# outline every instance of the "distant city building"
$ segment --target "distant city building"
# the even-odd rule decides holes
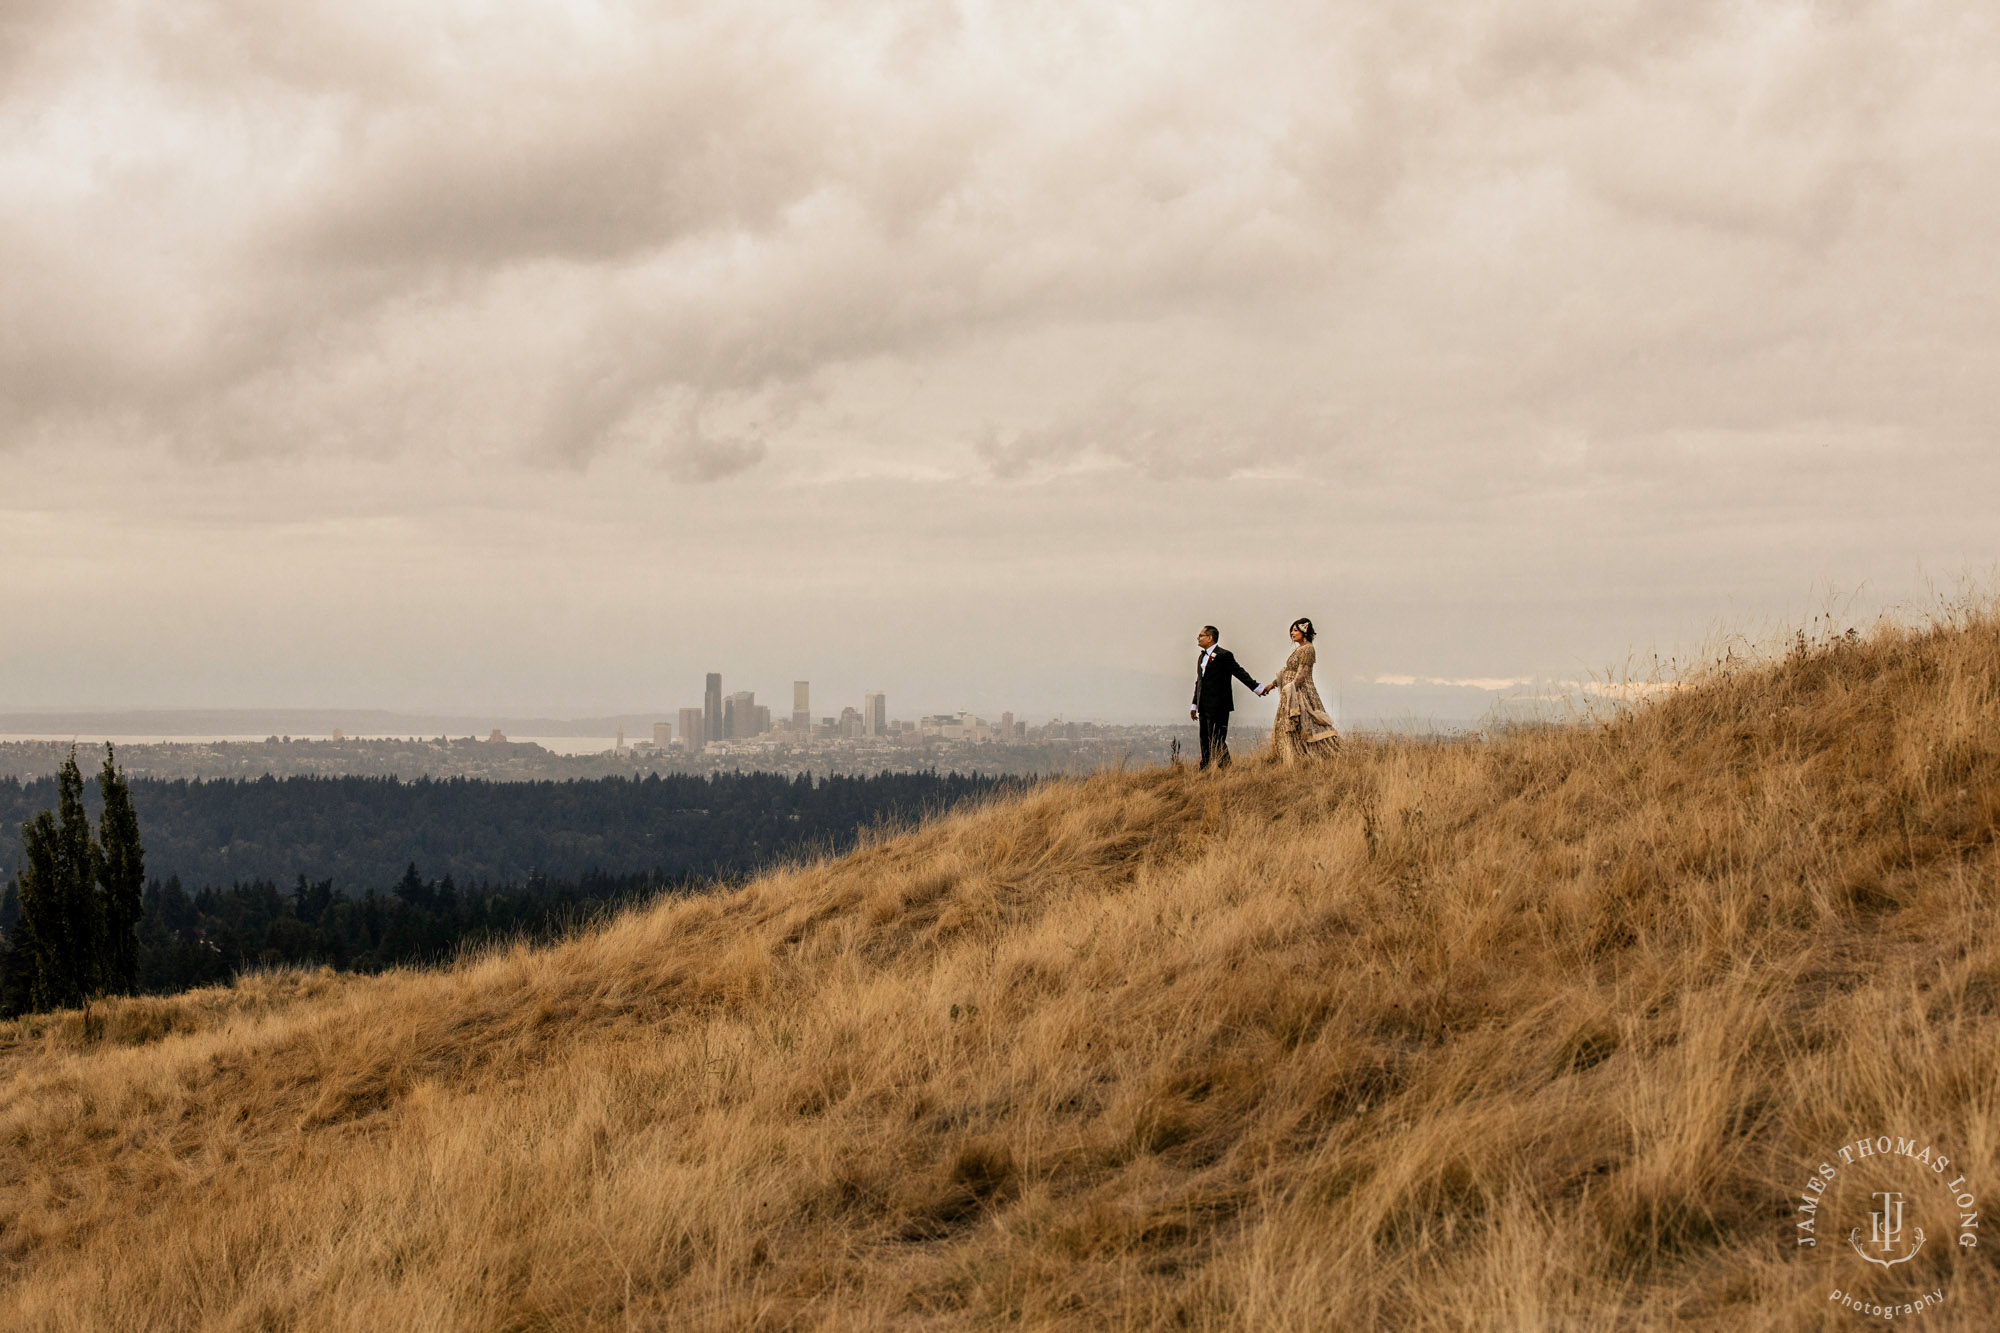
[[[673,729],[672,723],[662,722],[656,722],[652,728],[653,745],[657,748],[664,749],[671,745]]]
[[[919,725],[922,736],[948,741],[991,741],[995,736],[994,729],[984,719],[961,712],[957,714],[933,715],[923,718]]]
[[[769,733],[772,729],[772,717],[770,707],[763,705],[752,705],[753,724],[752,735],[761,735]]]
[[[850,706],[843,709],[836,725],[836,733],[841,736],[852,738],[862,734],[862,714]]]
[[[1003,741],[1012,741],[1016,735],[1012,711],[1003,712],[1000,723],[1000,736]]]
[[[698,753],[706,747],[707,733],[703,708],[684,707],[679,710],[679,730],[684,748],[691,753]]]
[[[496,728],[492,729],[488,738],[489,743],[505,743],[507,738],[501,729]]]
[[[863,721],[863,734],[871,737],[885,734],[887,730],[887,719],[885,693],[878,691],[871,691],[864,694]]]
[[[626,750],[624,733],[621,726],[616,732],[616,737],[614,745],[614,753],[622,753]]]
[[[338,742],[345,739],[343,730],[338,728],[334,728],[331,734],[331,740]]]
[[[793,686],[794,698],[791,719],[791,727],[794,732],[803,733],[809,731],[811,724],[810,699],[810,683],[806,681],[795,681]]]
[[[730,739],[744,739],[759,734],[757,718],[757,708],[753,691],[738,691],[727,696],[724,703],[725,713],[725,736]]]
[[[707,741],[713,742],[724,739],[722,682],[720,673],[707,673],[704,702],[704,730]]]

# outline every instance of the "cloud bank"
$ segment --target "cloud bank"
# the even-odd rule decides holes
[[[246,513],[299,497],[381,517],[402,504],[359,477],[477,477],[503,511],[598,505],[606,485],[648,487],[661,507],[711,505],[716,487],[948,486],[969,529],[1021,521],[1006,492],[1054,486],[1124,543],[1146,543],[1131,487],[1200,488],[1208,522],[1254,532],[1273,488],[1316,499],[1285,522],[1372,526],[1370,550],[1422,528],[1394,567],[1342,556],[1341,575],[1419,589],[1432,605],[1472,587],[1481,544],[1543,552],[1546,571],[1591,564],[1592,525],[1620,533],[1625,592],[1677,599],[1673,562],[1746,526],[1813,552],[1780,580],[1993,554],[1974,540],[1925,546],[1910,516],[1934,504],[1930,532],[1964,529],[1966,485],[1987,478],[2000,405],[1986,385],[2000,345],[2000,271],[1985,256],[2000,212],[2000,16],[1954,3],[1519,0],[1487,4],[729,3],[560,0],[275,6],[244,0],[14,0],[0,24],[0,470],[23,513],[74,504],[40,485],[46,462],[134,477],[148,458],[192,495],[236,495]],[[795,497],[773,542],[918,544],[921,533],[823,518]],[[1379,670],[1457,678],[1543,670],[1516,651],[1417,662],[1417,638]],[[1889,535],[1863,550],[1844,537],[1870,494],[1893,501]]]
[[[10,443],[46,434],[98,444],[160,436],[191,452],[466,450],[581,465],[611,449],[640,450],[690,482],[766,464],[822,474],[959,470],[1011,479],[1097,464],[1157,473],[1365,464],[1399,448],[1460,448],[1471,433],[1531,464],[1566,447],[1649,450],[1671,435],[1807,428],[1981,436],[1996,410],[1972,372],[1994,355],[1995,269],[1976,260],[1995,215],[1993,20],[1959,5],[1269,5],[1248,16],[1202,6],[530,3],[285,7],[211,2],[13,6],[0,36],[7,283],[0,385]],[[871,429],[913,390],[930,418],[903,443]],[[1020,392],[989,398],[994,370]]]

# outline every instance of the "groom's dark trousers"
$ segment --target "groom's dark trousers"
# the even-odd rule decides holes
[[[1231,714],[1227,711],[1216,713],[1199,713],[1198,724],[1200,739],[1200,768],[1205,769],[1213,763],[1218,767],[1227,767],[1231,761],[1226,739]]]
[[[1238,679],[1254,690],[1259,684],[1240,666],[1229,650],[1217,647],[1204,672],[1198,659],[1193,704],[1198,718],[1201,752],[1200,768],[1229,766],[1230,758],[1227,743],[1227,733],[1233,706],[1232,678]]]

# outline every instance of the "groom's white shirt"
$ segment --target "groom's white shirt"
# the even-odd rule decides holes
[[[1206,669],[1219,647],[1219,643],[1211,645],[1203,651],[1198,663],[1198,676],[1205,677]]]

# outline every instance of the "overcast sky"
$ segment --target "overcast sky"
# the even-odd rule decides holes
[[[590,712],[697,704],[704,670],[784,704],[793,678],[812,678],[821,713],[882,687],[896,716],[950,708],[1139,719],[1183,706],[1195,627],[1212,620],[1260,678],[1280,660],[1292,616],[1317,618],[1323,682],[1565,676],[1841,605],[1867,612],[1995,568],[2000,487],[2000,10],[1988,3],[1098,3],[427,3],[423,0],[6,0],[0,7],[0,708],[241,704]]]

